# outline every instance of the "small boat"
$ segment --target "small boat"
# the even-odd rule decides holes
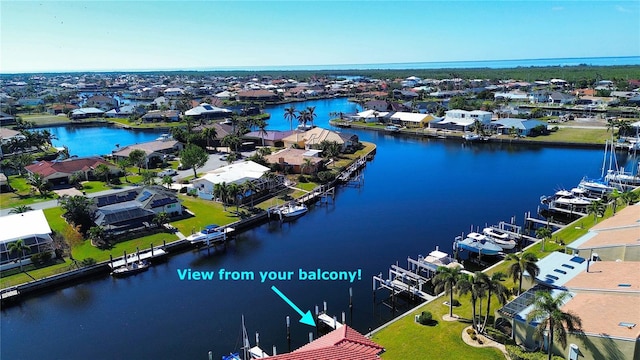
[[[473,232],[469,234],[462,241],[461,237],[456,238],[456,242],[455,243],[458,249],[467,250],[471,252],[476,253],[483,255],[496,255],[500,253],[503,249],[499,246],[490,241],[487,237],[483,235],[478,233]]]
[[[399,132],[400,130],[400,128],[398,126],[394,125],[389,125],[384,128],[384,129],[389,132]]]
[[[584,178],[579,183],[578,187],[586,190],[593,194],[603,195],[611,193],[614,189],[614,187],[610,186],[606,183],[604,181]]]
[[[150,264],[146,261],[137,261],[117,268],[112,271],[111,275],[115,277],[124,277],[137,274],[144,271],[148,270]]]
[[[297,203],[290,203],[285,205],[277,210],[277,213],[283,217],[289,219],[296,218],[303,215],[308,212],[308,208],[305,204]]]
[[[505,250],[509,250],[515,248],[516,244],[515,240],[509,239],[509,234],[498,229],[492,227],[488,227],[483,229],[483,233],[487,238],[490,241],[501,247],[501,248]]]
[[[209,243],[226,239],[226,234],[230,231],[217,225],[211,224],[213,225],[208,225],[200,231],[185,238],[193,244],[209,244]]]
[[[431,271],[436,272],[440,267],[457,268],[464,268],[464,266],[455,259],[448,254],[444,252],[440,251],[438,247],[436,247],[436,250],[432,251],[426,257],[418,256],[418,262],[423,266]]]
[[[481,136],[478,134],[470,132],[465,132],[462,137],[466,141],[476,141],[481,139]]]

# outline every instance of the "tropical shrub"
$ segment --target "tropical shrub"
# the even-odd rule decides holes
[[[507,351],[509,355],[512,360],[544,360],[548,358],[547,354],[539,351],[531,352],[526,351],[516,345],[505,345]],[[564,357],[552,355],[552,360],[564,360]]]
[[[433,320],[433,316],[431,312],[427,311],[423,311],[419,317],[418,318],[418,322],[423,325],[435,325],[435,323]]]

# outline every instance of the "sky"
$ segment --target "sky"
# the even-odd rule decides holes
[[[358,1],[301,0],[295,1],[35,1],[0,0],[0,73],[63,71],[152,70],[196,70],[218,68],[254,68],[264,66],[326,65],[565,58],[640,56],[640,1],[549,1],[545,0],[529,1],[432,1],[428,0]]]

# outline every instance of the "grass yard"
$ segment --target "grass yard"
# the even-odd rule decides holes
[[[39,114],[18,114],[23,120],[35,123],[35,125],[39,126],[56,125],[69,124],[71,123],[70,119],[66,116],[59,116],[43,113]]]
[[[443,315],[448,315],[449,307],[444,305],[444,301],[448,301],[448,295],[436,299],[429,303],[424,305],[372,336],[372,340],[385,347],[386,351],[382,355],[382,359],[448,359],[455,360],[462,359],[471,360],[504,359],[502,352],[494,348],[477,348],[466,345],[462,340],[461,336],[463,329],[470,325],[470,323],[459,321],[450,322],[442,320]],[[461,318],[471,320],[471,304],[468,296],[457,297],[462,306],[454,308],[453,312]],[[414,317],[423,311],[430,311],[437,322],[436,326],[426,326],[415,322]],[[492,311],[496,309],[498,302],[492,298]]]
[[[559,142],[576,143],[599,144],[604,145],[606,140],[611,139],[611,134],[605,129],[600,129],[596,128],[592,129],[571,127],[563,127],[565,128],[560,128],[556,131],[544,136],[526,138],[527,141],[536,142],[544,141],[545,142]]]
[[[245,209],[240,209],[240,215],[236,214],[236,206],[227,206],[226,212],[221,203],[192,197],[183,195],[179,195],[183,201],[182,205],[196,216],[176,221],[170,223],[186,236],[192,233],[200,230],[205,226],[210,224],[225,225],[232,223],[241,219],[241,216],[249,215]]]
[[[27,183],[26,178],[21,177],[18,175],[12,175],[8,177],[10,186],[16,191],[12,192],[2,192],[0,195],[0,208],[5,209],[23,205],[30,205],[39,202],[54,200],[58,197],[55,194],[51,192],[48,197],[41,197],[36,190],[32,191],[33,188]]]

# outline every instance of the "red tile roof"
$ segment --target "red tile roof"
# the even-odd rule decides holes
[[[277,360],[316,360],[320,359],[325,360],[372,360],[381,359],[378,355],[385,351],[383,347],[370,340],[355,330],[345,325],[290,353],[275,356],[268,359]]]
[[[70,175],[78,171],[86,171],[96,167],[101,164],[104,164],[112,168],[116,167],[114,165],[99,157],[89,157],[85,158],[70,159],[63,161],[54,162],[46,161],[42,161],[25,167],[26,170],[32,173],[36,173],[45,178],[56,173],[65,173]]]

